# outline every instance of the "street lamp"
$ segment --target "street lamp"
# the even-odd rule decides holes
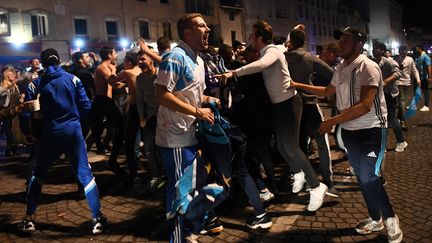
[[[79,38],[78,38],[74,40],[74,46],[76,47],[77,51],[81,51],[81,49],[84,45],[84,40]]]
[[[129,47],[129,43],[130,43],[128,39],[124,38],[123,37],[120,41],[120,45],[124,51],[127,47]]]

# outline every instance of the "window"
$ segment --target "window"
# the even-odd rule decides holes
[[[75,18],[74,21],[75,35],[83,36],[87,36],[88,35],[87,26],[87,20],[83,18]]]
[[[290,13],[292,6],[291,6],[288,4],[286,4],[285,0],[278,0],[275,2],[276,8],[276,17],[279,18],[288,18],[290,17]]]
[[[163,22],[162,26],[163,28],[163,36],[171,40],[172,38],[171,28],[171,24],[168,22]]]
[[[106,25],[107,39],[110,41],[117,41],[118,39],[118,32],[117,21],[108,20],[106,21]]]
[[[147,21],[142,20],[140,21],[139,22],[139,29],[140,37],[141,37],[145,39],[150,39],[149,22]]]
[[[32,35],[33,37],[38,36],[46,36],[47,34],[47,16],[45,15],[31,15],[31,21]]]
[[[1,12],[1,9],[0,12],[0,36],[6,36],[10,35],[9,22],[9,17],[7,12]]]
[[[213,15],[213,11],[209,0],[185,0],[185,8],[187,13],[193,13],[195,12],[210,16]]]
[[[167,0],[160,0],[160,3],[163,4],[169,4],[169,1]]]
[[[230,21],[234,21],[235,19],[235,11],[233,10],[229,10],[229,19]]]

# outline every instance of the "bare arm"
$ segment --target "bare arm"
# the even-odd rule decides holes
[[[330,83],[327,87],[319,86],[315,86],[291,81],[291,87],[293,87],[297,89],[301,89],[310,93],[320,96],[329,96],[334,94],[335,92],[335,87],[331,84]]]
[[[149,48],[147,44],[143,38],[140,38],[138,41],[138,42],[140,46],[141,51],[148,55],[152,60],[158,64],[160,64],[162,60],[161,56],[160,56],[152,50]]]
[[[166,87],[161,85],[155,84],[155,99],[157,103],[168,108],[168,109],[188,115],[192,115],[199,119],[208,121],[212,126],[214,123],[214,115],[210,108],[203,108],[195,107],[182,101],[169,91],[168,91]]]
[[[338,115],[331,118],[321,123],[319,130],[320,134],[328,133],[334,125],[353,120],[357,118],[362,116],[370,111],[373,104],[374,99],[379,89],[375,86],[362,86],[360,93],[360,101],[348,109],[343,111]]]

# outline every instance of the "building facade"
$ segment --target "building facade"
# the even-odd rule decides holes
[[[407,45],[406,39],[404,35],[404,31],[402,21],[402,13],[403,9],[399,4],[392,0],[375,0],[370,2],[370,36],[373,42],[377,41],[381,42],[385,44],[389,50],[391,50],[393,55],[398,54],[398,49],[401,44]]]
[[[307,38],[306,48],[314,53],[319,53],[323,45],[336,41],[332,38],[333,30],[348,26],[352,26],[368,33],[368,25],[367,2],[362,1],[362,5],[357,6],[352,4],[351,1],[345,0],[274,0],[264,1],[254,0],[248,1],[245,7],[245,31],[250,32],[254,22],[259,19],[263,19],[271,24],[275,35],[286,37],[291,29],[298,24],[303,24],[306,26]],[[365,7],[364,11],[359,7]]]
[[[94,0],[90,1],[82,0],[14,0],[14,1],[0,1],[0,50],[1,56],[8,57],[12,60],[20,57],[27,60],[31,57],[38,57],[40,52],[45,48],[52,47],[58,50],[62,60],[68,60],[72,52],[79,50],[97,51],[101,46],[108,44],[114,46],[118,49],[125,49],[140,36],[153,45],[157,38],[164,36],[169,38],[175,42],[178,38],[176,26],[178,18],[185,13],[192,12],[198,12],[204,15],[205,20],[211,29],[210,44],[217,46],[224,42],[231,45],[231,39],[244,38],[242,9],[243,5],[242,1],[196,0]]]

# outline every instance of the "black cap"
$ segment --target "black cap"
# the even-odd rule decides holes
[[[348,27],[342,30],[338,30],[334,31],[333,36],[335,39],[339,40],[342,35],[344,34],[354,36],[352,37],[359,41],[360,41],[364,44],[367,40],[367,35],[363,32],[360,31],[355,28],[351,27]]]

